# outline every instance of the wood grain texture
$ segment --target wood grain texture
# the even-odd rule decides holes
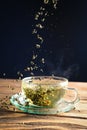
[[[77,82],[69,82],[69,87],[73,87],[77,89],[80,97],[80,102],[76,105],[74,110],[70,111],[70,112],[53,115],[36,115],[24,113],[20,111],[10,104],[9,100],[10,96],[21,91],[21,82],[22,81],[13,79],[14,80],[6,79],[0,79],[0,130],[19,130],[21,129],[26,130],[30,129],[28,130],[87,130],[87,83]]]

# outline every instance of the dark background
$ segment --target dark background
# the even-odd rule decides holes
[[[43,73],[37,71],[36,75],[49,75],[53,74],[57,76],[62,76],[66,77],[71,81],[87,81],[86,69],[87,63],[87,1],[85,0],[60,0],[58,3],[57,9],[55,11],[51,5],[47,6],[43,4],[43,0],[22,0],[12,1],[6,0],[8,1],[0,1],[0,77],[3,78],[18,78],[17,74],[17,70],[23,72],[24,76],[28,76],[31,74],[24,72],[24,69],[28,64],[32,56],[32,52],[34,48],[35,40],[33,35],[32,37],[32,28],[35,24],[34,17],[35,13],[39,10],[40,6],[46,6],[46,10],[50,13],[54,12],[54,16],[50,15],[47,19],[45,23],[45,28],[42,33],[44,40],[40,54],[41,56],[45,57],[46,61],[46,63],[44,66],[44,73],[42,74]]]

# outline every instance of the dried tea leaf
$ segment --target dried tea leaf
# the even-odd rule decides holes
[[[43,58],[42,57],[41,61],[44,65],[45,62],[45,59]]]
[[[42,7],[39,7],[41,8],[39,9],[44,11],[46,9]]]
[[[37,13],[35,16],[35,20],[38,20],[39,16]]]
[[[36,27],[42,29],[45,27],[43,26],[39,23],[40,24],[36,24]]]
[[[37,55],[33,54],[32,59],[33,60],[35,60],[37,57]]]
[[[41,72],[43,72],[43,69],[40,69]]]
[[[32,72],[29,74],[33,76],[35,74]]]
[[[35,29],[33,29],[32,34],[36,34],[37,32],[37,30]]]
[[[45,18],[42,18],[41,21],[44,22],[45,20]]]
[[[40,45],[38,44],[36,44],[36,48],[40,48]]]
[[[49,0],[44,0],[44,4],[48,4],[49,2]]]
[[[29,63],[32,65],[34,65],[34,62],[32,61]]]
[[[30,71],[30,67],[27,67],[26,70],[29,71]]]
[[[37,35],[37,40],[38,38],[41,42],[42,43],[43,43],[43,39],[38,33]]]
[[[30,70],[33,71],[33,67],[30,67]]]

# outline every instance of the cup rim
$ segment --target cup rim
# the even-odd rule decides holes
[[[58,84],[61,84],[61,88],[62,87],[66,85],[67,87],[68,83],[68,79],[64,77],[54,76],[28,76],[30,77],[26,77],[22,79],[22,82],[30,83],[29,82],[30,81],[31,83],[32,79],[40,79],[40,80],[45,78],[49,78],[50,79],[51,78],[55,80],[59,80],[64,81],[59,83],[58,81]],[[48,83],[45,84],[45,83],[43,85],[51,85],[51,84],[50,83],[46,84]],[[52,85],[55,85],[53,86],[57,85],[57,82],[53,84]],[[41,85],[43,84],[41,83],[40,83]],[[37,84],[36,82],[35,84]],[[28,82],[27,82],[27,81],[28,81]]]

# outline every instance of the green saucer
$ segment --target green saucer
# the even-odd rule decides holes
[[[75,104],[67,102],[66,101],[62,99],[60,103],[58,102],[59,103],[55,105],[57,106],[50,108],[48,107],[38,106],[30,103],[29,105],[24,105],[20,104],[18,99],[15,98],[15,95],[13,95],[10,100],[11,103],[17,108],[22,111],[26,113],[37,114],[57,114],[67,112],[73,109],[74,109],[75,105]],[[15,94],[18,95],[20,94]]]

